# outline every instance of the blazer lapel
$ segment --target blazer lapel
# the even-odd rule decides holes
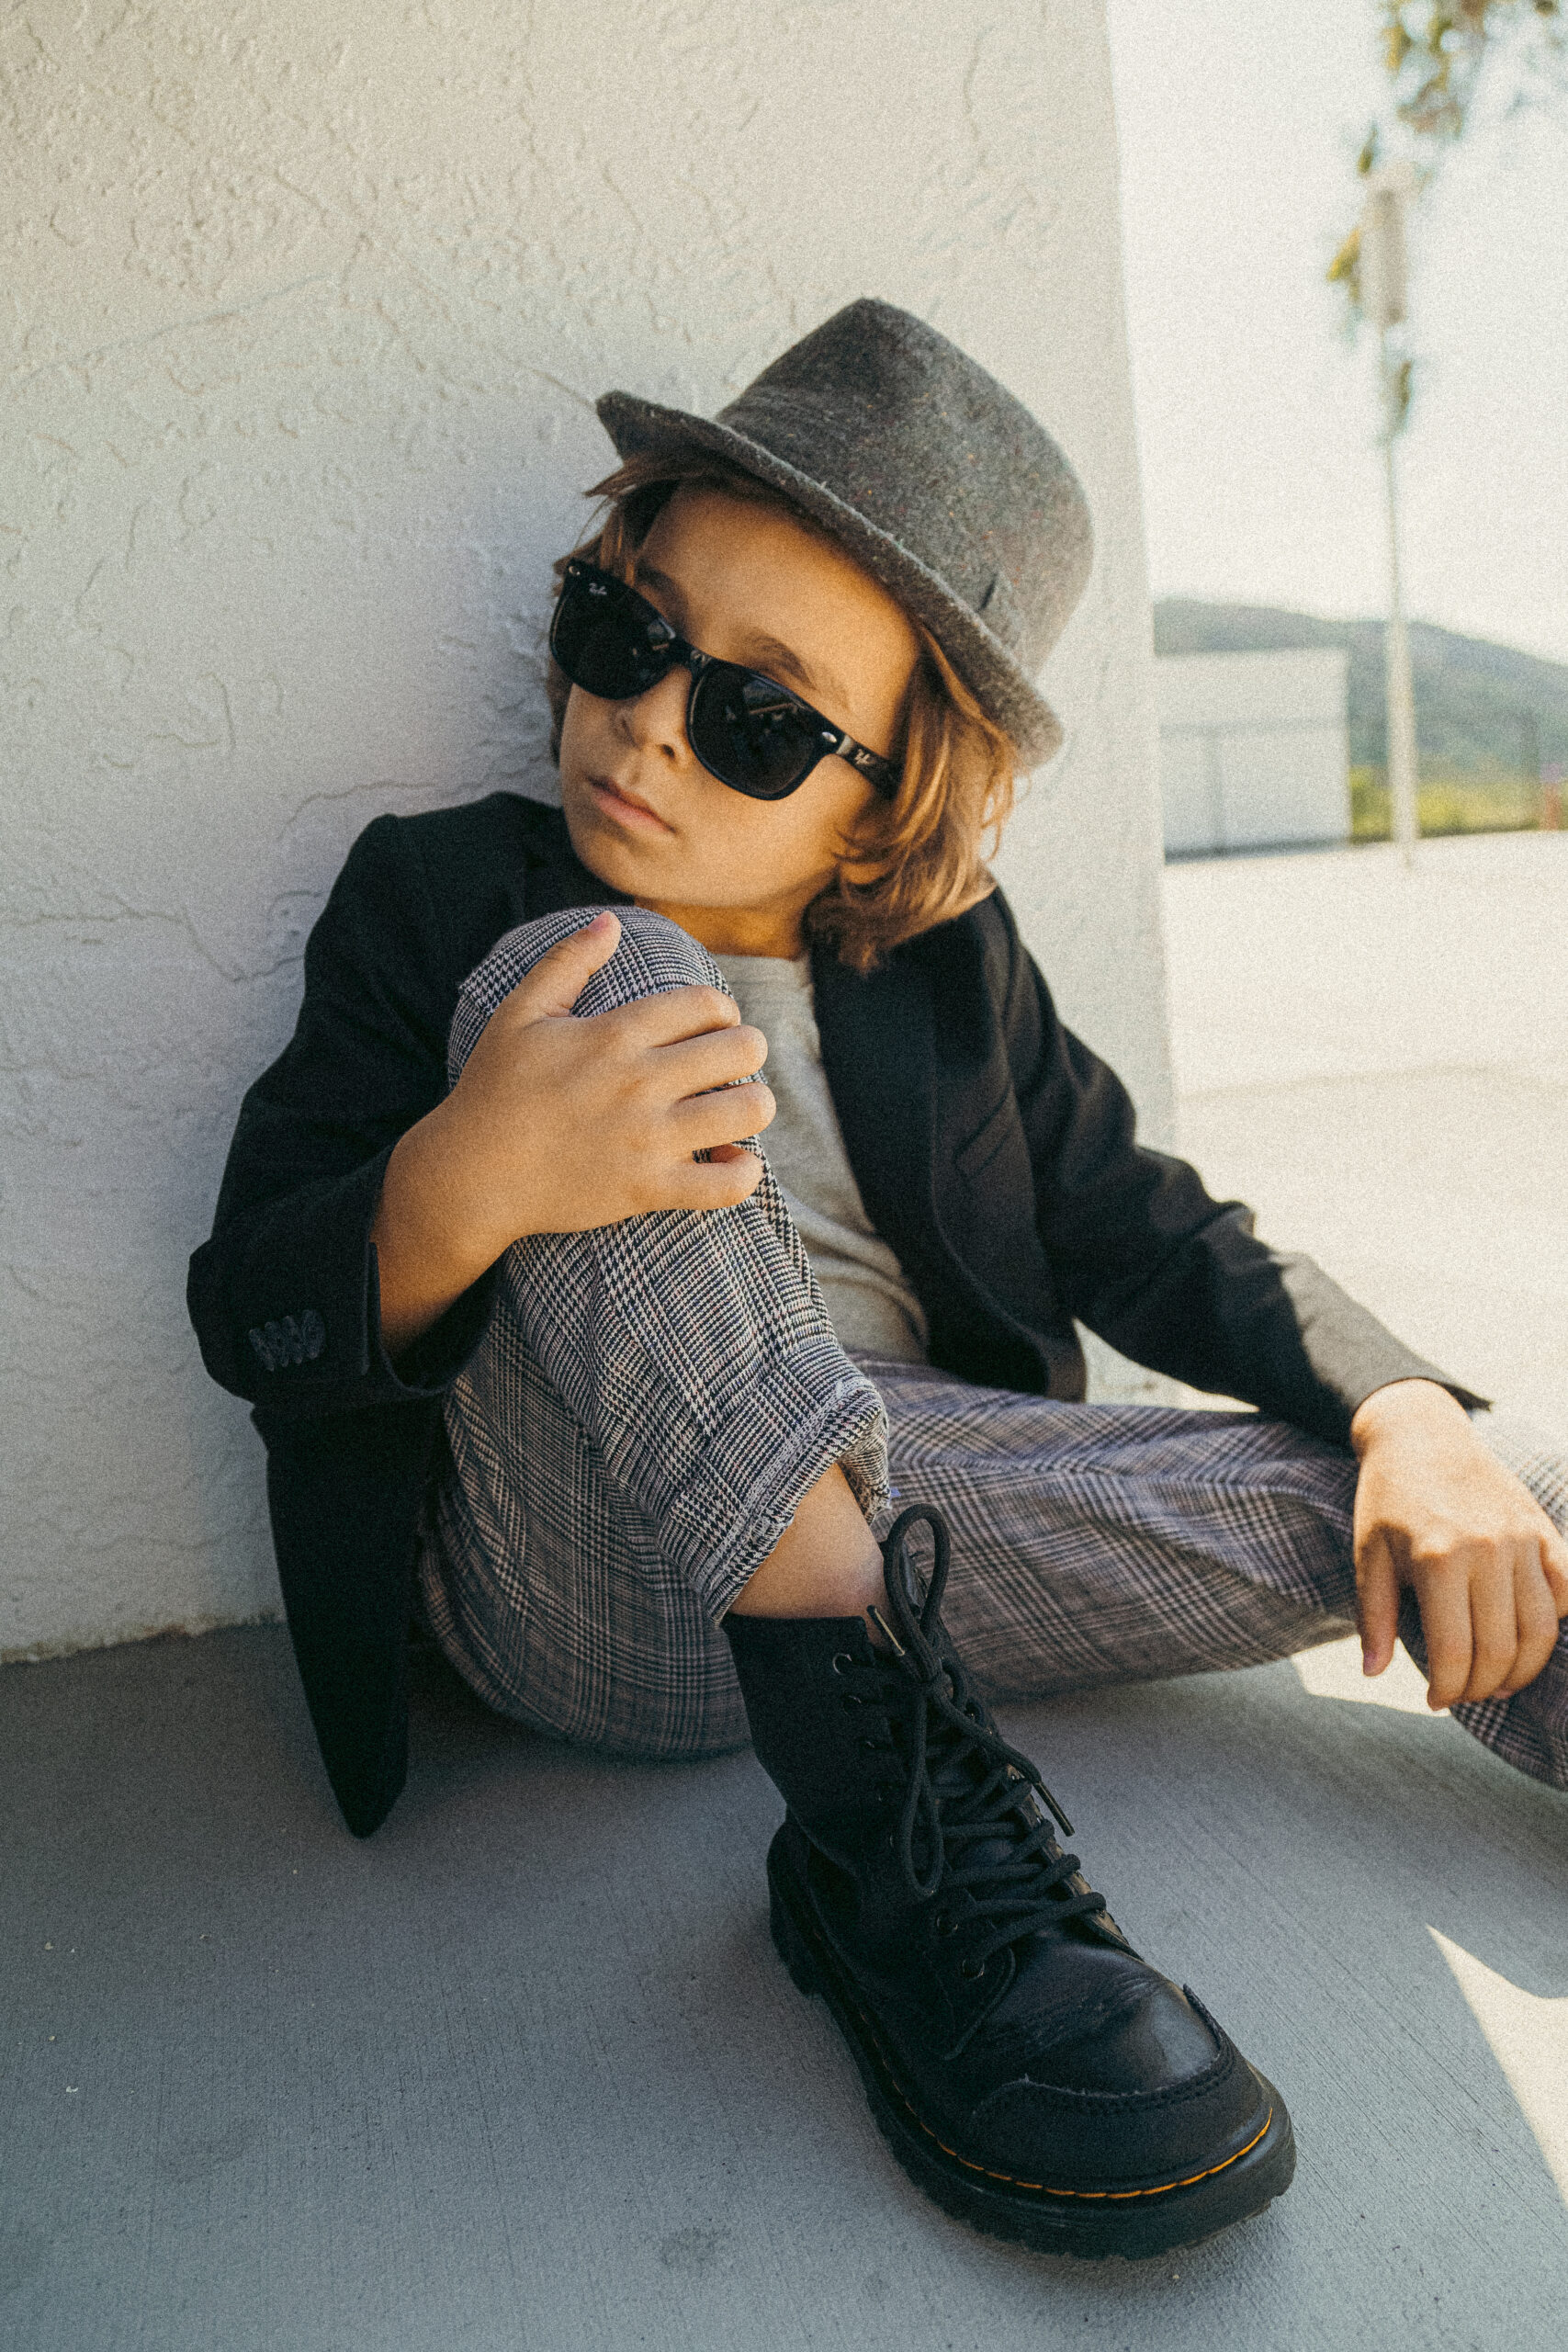
[[[854,974],[829,949],[816,947],[812,956],[815,1007],[825,1069],[851,1165],[870,1220],[918,1284],[931,1280],[940,1250],[933,1190],[933,1140],[936,1098],[932,1002],[930,980],[920,959],[900,951],[868,977]]]
[[[931,1317],[932,1360],[969,1379],[1044,1393],[1052,1387],[1054,1356],[1063,1355],[1059,1394],[1081,1393],[1081,1363],[1072,1344],[1053,1341],[1048,1277],[1033,1228],[1032,1188],[1027,1170],[990,1148],[990,1129],[1010,1117],[1006,1067],[976,966],[980,944],[972,921],[961,918],[910,943],[866,978],[848,971],[830,953],[814,952],[813,978],[824,1065],[852,1166],[871,1223],[897,1256]],[[987,1182],[976,1191],[964,1177],[964,1149],[975,1145],[986,1157]]]

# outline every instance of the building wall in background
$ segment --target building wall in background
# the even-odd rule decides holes
[[[1168,855],[1202,854],[1273,846],[1301,846],[1347,841],[1350,833],[1347,685],[1348,655],[1339,649],[1164,657],[1155,662],[1165,847]]]
[[[647,0],[436,0],[389,10],[354,0],[240,0],[220,11],[82,0],[0,28],[0,206],[9,332],[0,499],[0,1034],[6,1166],[0,1204],[0,1424],[6,1429],[0,1650],[25,1654],[242,1618],[276,1605],[258,1446],[243,1407],[206,1380],[183,1309],[186,1256],[205,1234],[239,1097],[292,1026],[304,936],[353,838],[380,810],[414,811],[503,786],[550,797],[540,651],[550,560],[581,528],[581,492],[611,461],[591,400],[611,384],[705,409],[845,300],[872,291],[915,309],[966,345],[1048,421],[1083,473],[1099,532],[1094,580],[1047,676],[1069,740],[1013,825],[1001,868],[1070,1016],[1126,1071],[1157,1137],[1168,1132],[1146,602],[1120,281],[1114,133],[1100,6],[993,0],[980,22],[938,0],[755,0],[744,10]]]

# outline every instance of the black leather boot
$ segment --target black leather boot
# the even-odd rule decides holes
[[[1261,2210],[1291,2183],[1295,2147],[1285,2105],[1198,2001],[1142,1961],[1051,1833],[1049,1815],[1072,1836],[1034,1766],[1007,1745],[969,1685],[939,1619],[949,1540],[937,1512],[907,1510],[884,1545],[886,1652],[874,1649],[863,1620],[726,1619],[757,1753],[789,1808],[768,1857],[773,1934],[797,1987],[824,1996],[856,2060],[878,2125],[909,2176],[950,2212],[987,2232],[1051,2252],[1144,2256],[1193,2242]],[[922,1601],[903,1546],[910,1524],[923,1519],[935,1537],[935,1566]]]

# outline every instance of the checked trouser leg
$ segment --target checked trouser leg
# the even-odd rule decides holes
[[[491,1328],[446,1400],[451,1457],[423,1548],[421,1588],[434,1633],[459,1670],[491,1704],[547,1731],[630,1756],[694,1757],[744,1743],[746,1724],[720,1617],[824,1468],[838,1459],[881,1531],[888,1465],[897,1501],[937,1505],[953,1531],[953,1566],[943,1614],[977,1681],[993,1695],[1034,1695],[1261,1663],[1337,1638],[1354,1627],[1353,1458],[1286,1424],[1248,1414],[1057,1401],[964,1382],[935,1367],[845,1356],[834,1338],[800,1242],[769,1176],[737,1210],[639,1217],[593,1233],[536,1238],[508,1251]],[[1547,1668],[1524,1692],[1452,1710],[1467,1730],[1526,1773],[1568,1789],[1568,1631]],[[624,942],[579,1001],[584,1014],[690,981],[724,986],[712,959],[674,926],[641,910],[621,909]],[[502,941],[466,985],[451,1035],[454,1078],[493,1010],[541,954],[589,918],[587,908],[525,925]],[[1484,1415],[1477,1427],[1561,1526],[1568,1530],[1568,1457]],[[1418,1612],[1406,1594],[1401,1635],[1424,1670]]]
[[[802,1497],[835,1462],[873,1514],[886,1496],[886,1420],[878,1391],[839,1346],[798,1237],[769,1173],[749,1200],[731,1209],[650,1214],[586,1232],[528,1237],[504,1253],[497,1304],[482,1341],[447,1396],[446,1427],[452,1460],[424,1545],[421,1586],[434,1632],[462,1673],[491,1703],[556,1733],[626,1753],[683,1756],[745,1741],[744,1716],[718,1619],[780,1539]],[[708,955],[665,918],[627,906],[616,952],[589,981],[575,1008],[585,1017],[676,986],[725,983]],[[506,934],[465,984],[451,1032],[448,1074],[455,1081],[491,1012],[540,956],[591,918],[583,908],[537,920]]]
[[[1351,1633],[1357,1606],[1351,1532],[1357,1467],[1349,1453],[1260,1415],[1115,1404],[1070,1404],[957,1382],[933,1368],[862,1358],[889,1409],[891,1473],[899,1500],[934,1503],[953,1530],[953,1567],[943,1614],[975,1676],[992,1694],[1035,1695],[1262,1663]],[[1541,1675],[1514,1696],[1454,1706],[1455,1720],[1519,1770],[1568,1789],[1568,1624]],[[1477,1431],[1568,1533],[1568,1455],[1500,1416],[1479,1414]],[[1428,1664],[1414,1594],[1402,1596],[1400,1635],[1423,1673]]]

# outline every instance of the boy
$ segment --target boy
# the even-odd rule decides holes
[[[563,565],[551,639],[562,811],[506,796],[362,834],[311,939],[296,1038],[245,1099],[211,1239],[192,1261],[191,1308],[214,1376],[255,1400],[289,1622],[328,1768],[352,1828],[373,1830],[402,1782],[404,1634],[413,1600],[446,1656],[488,1702],[543,1730],[628,1756],[701,1756],[750,1738],[788,1807],[768,1864],[774,1937],[798,1984],[827,1995],[894,2153],[938,2201],[982,2228],[1058,2251],[1153,2254],[1257,2211],[1290,2183],[1294,2150],[1284,2103],[1197,2001],[1141,1960],[1051,1830],[1065,1826],[1034,1766],[1002,1742],[976,1690],[1039,1691],[1281,1656],[1360,1621],[1369,1672],[1386,1665],[1398,1624],[1442,1704],[1522,1769],[1568,1786],[1568,1558],[1563,1464],[1520,1459],[1534,1494],[1474,1434],[1475,1396],[1409,1352],[1307,1262],[1271,1251],[1181,1163],[1139,1148],[1120,1083],[1059,1022],[981,857],[1013,786],[1061,737],[1032,681],[1084,583],[1090,534],[1077,478],[1037,421],[945,339],[887,304],[857,302],[790,350],[715,421],[609,394],[599,409],[623,459],[601,532]],[[1256,1417],[1086,1406],[1074,1317],[1141,1362],[1259,1407]]]

